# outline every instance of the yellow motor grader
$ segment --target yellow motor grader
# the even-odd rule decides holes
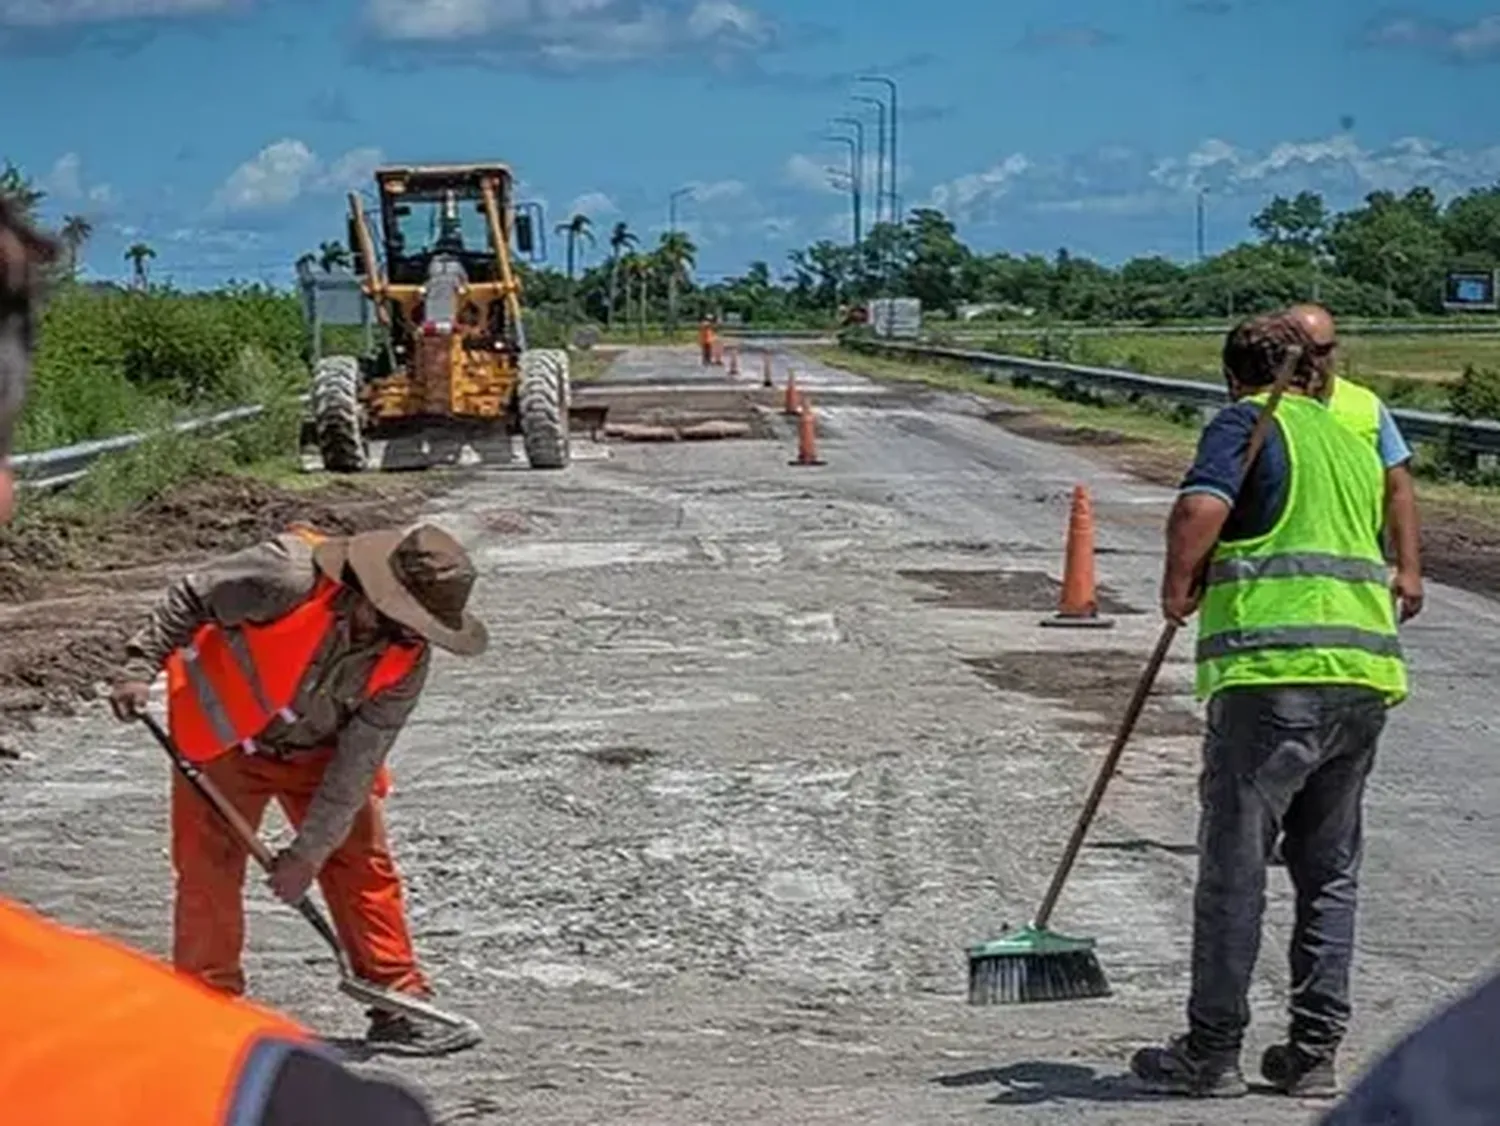
[[[530,254],[536,233],[529,215],[518,215],[513,202],[511,171],[499,164],[385,166],[376,171],[381,239],[378,249],[359,193],[349,194],[348,239],[354,270],[380,329],[380,343],[363,354],[316,357],[311,398],[313,431],[326,470],[348,473],[367,468],[370,440],[411,440],[426,449],[429,436],[451,445],[453,439],[520,433],[529,466],[540,469],[559,469],[570,463],[569,414],[571,392],[567,351],[527,348],[521,290],[513,262],[512,242],[519,254]]]

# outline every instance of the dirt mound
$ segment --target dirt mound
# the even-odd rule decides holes
[[[145,611],[174,575],[202,560],[249,547],[299,521],[333,534],[347,534],[410,522],[425,500],[446,486],[444,474],[429,474],[419,479],[335,481],[309,489],[287,489],[258,479],[225,477],[193,482],[127,512],[100,518],[59,504],[37,507],[0,533],[0,604],[11,604],[0,610],[0,718],[40,711],[68,711],[79,699],[92,697],[112,677],[129,635],[138,627]]]

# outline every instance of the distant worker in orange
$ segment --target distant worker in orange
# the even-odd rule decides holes
[[[362,1126],[433,1126],[432,1114],[414,1094],[388,1080],[362,1077],[340,1064],[302,1025],[269,1010],[218,993],[113,940],[65,928],[15,903],[0,900],[0,1109],[3,1121],[48,1126],[305,1126],[310,1123],[358,1123]]]
[[[705,314],[700,322],[699,331],[699,341],[703,366],[712,366],[714,360],[715,346],[717,338],[716,329],[716,318],[711,314]]]
[[[390,788],[385,759],[426,686],[432,645],[462,656],[478,655],[487,645],[486,628],[464,610],[476,573],[461,545],[439,527],[421,525],[410,531],[382,530],[332,539],[298,528],[179,579],[126,648],[129,659],[111,696],[117,716],[127,721],[145,706],[157,670],[166,670],[168,719],[173,740],[254,827],[274,798],[297,830],[294,841],[279,854],[269,883],[278,898],[295,905],[317,879],[356,975],[382,988],[427,998],[430,986],[417,961],[406,918],[403,887],[387,839],[382,801]],[[242,994],[246,849],[188,783],[176,778],[171,797],[172,860],[176,876],[172,960],[179,969],[226,993]],[[375,1010],[366,1040],[388,1051],[425,1055],[433,1043],[417,1021]]]

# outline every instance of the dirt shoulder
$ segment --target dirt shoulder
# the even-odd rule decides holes
[[[438,473],[410,477],[328,481],[309,488],[290,488],[251,477],[225,477],[193,482],[129,511],[99,518],[49,503],[36,507],[0,533],[0,730],[39,712],[69,712],[80,700],[92,698],[113,675],[127,638],[139,625],[143,613],[173,576],[207,559],[248,547],[298,521],[338,535],[409,522],[428,498],[452,485],[451,475]]]
[[[966,370],[895,362],[850,353],[835,347],[808,349],[824,364],[891,383],[942,388],[981,396],[1006,405],[989,416],[990,421],[1016,434],[1056,444],[1087,448],[1089,455],[1142,479],[1167,487],[1175,486],[1191,461],[1198,430],[1163,415],[1124,407],[1106,407],[1060,400],[1049,392],[990,383]],[[1500,598],[1500,495],[1495,490],[1432,482],[1418,482],[1418,493],[1422,511],[1424,571],[1428,580],[1478,594]]]

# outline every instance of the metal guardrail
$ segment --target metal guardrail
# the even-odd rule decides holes
[[[105,455],[133,448],[143,443],[153,436],[152,432],[126,434],[70,446],[14,455],[11,459],[11,468],[18,486],[30,489],[56,489],[70,484],[85,476],[92,464]],[[174,424],[170,429],[180,435],[215,429],[251,420],[264,414],[265,405],[251,405],[231,409],[208,416],[187,420]],[[296,401],[305,403],[308,397],[302,394]]]
[[[1232,325],[1169,325],[1155,326],[1137,325],[1067,325],[1039,326],[999,322],[975,322],[944,324],[937,332],[957,340],[986,338],[1060,336],[1093,337],[1128,336],[1168,336],[1225,335]],[[1339,331],[1342,336],[1381,335],[1448,335],[1491,336],[1500,335],[1500,320],[1489,322],[1442,323],[1430,322],[1404,323],[1358,323],[1340,322]],[[935,326],[924,327],[924,334]]]
[[[1228,402],[1227,390],[1219,383],[1148,375],[1116,369],[1091,367],[974,350],[862,338],[845,338],[843,346],[866,354],[963,364],[985,373],[992,383],[997,377],[1021,378],[1057,386],[1084,386],[1129,397],[1147,397],[1201,407],[1218,407]],[[1468,420],[1433,412],[1393,408],[1391,413],[1409,441],[1448,443],[1452,448],[1474,454],[1500,454],[1500,421]]]

